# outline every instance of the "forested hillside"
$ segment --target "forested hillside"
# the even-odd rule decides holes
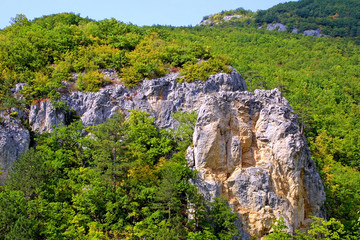
[[[225,25],[230,25],[244,27],[263,27],[269,24],[280,23],[285,25],[288,32],[293,32],[302,33],[307,30],[313,30],[320,29],[322,34],[334,37],[359,37],[360,33],[359,23],[360,25],[360,5],[359,1],[353,0],[301,0],[299,1],[291,1],[277,5],[267,10],[261,10],[254,12],[240,8],[233,10],[223,11],[219,13],[204,17],[200,25],[209,25],[211,26],[220,24]]]
[[[329,35],[335,37],[339,36],[341,37],[348,36],[355,37],[360,35],[360,2],[356,0],[300,0],[300,1],[284,3],[285,4],[279,4],[267,10],[259,11],[257,13],[255,22],[260,24],[265,23],[281,23],[286,24],[288,29],[290,30],[296,27],[300,32],[307,30],[320,28],[325,35]]]
[[[85,91],[97,91],[111,82],[104,77],[102,69],[111,68],[118,71],[125,85],[132,87],[142,80],[162,76],[170,72],[180,72],[183,80],[205,80],[208,75],[221,71],[229,71],[228,65],[232,65],[246,80],[249,90],[278,88],[289,101],[297,114],[325,186],[327,195],[326,210],[328,217],[338,219],[345,227],[347,237],[357,239],[360,235],[360,97],[360,48],[355,38],[318,38],[287,33],[271,32],[261,29],[226,26],[200,27],[140,27],[119,22],[114,19],[95,21],[72,14],[58,14],[29,21],[24,15],[18,15],[11,26],[0,31],[0,108],[4,114],[17,115],[13,107],[35,104],[39,100],[50,100],[56,102],[63,91],[63,81],[70,83],[74,89]],[[15,166],[6,185],[1,187],[0,200],[0,236],[5,239],[70,239],[80,236],[79,239],[134,238],[161,239],[228,239],[234,229],[232,222],[236,218],[221,200],[216,201],[210,209],[188,182],[193,173],[185,167],[184,151],[190,143],[191,130],[186,136],[179,133],[158,131],[146,114],[134,111],[127,121],[120,116],[98,127],[85,129],[76,121],[68,127],[61,128],[48,135],[37,136],[36,150],[31,150],[21,158]],[[277,6],[268,12],[258,13],[267,23],[266,17],[276,13],[277,18],[287,24],[298,21],[298,17],[307,17],[309,23],[322,24],[325,35],[342,36],[331,31],[346,32],[346,36],[358,36],[358,31],[348,25],[341,27],[342,22],[358,20],[357,1],[338,1],[334,6],[351,3],[350,12],[335,12],[340,16],[328,18],[336,25],[316,21],[322,17],[313,11],[305,16],[307,7],[314,3],[327,5],[327,1],[302,1],[288,4],[293,7],[282,11],[282,5]],[[183,210],[190,199],[199,206],[195,221],[188,221]],[[26,82],[27,86],[23,89],[24,101],[19,101],[12,97],[10,89],[20,82]],[[189,129],[195,116],[182,116]],[[85,130],[93,136],[89,138],[82,136]],[[176,148],[176,142],[181,143],[181,148]],[[57,102],[57,107],[62,108],[66,107]],[[121,162],[115,169],[111,167]]]

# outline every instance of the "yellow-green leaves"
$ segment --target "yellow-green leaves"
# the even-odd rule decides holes
[[[230,67],[229,68],[230,63],[230,59],[228,57],[224,56],[217,56],[215,57],[210,59],[206,61],[200,61],[197,63],[192,63],[185,65],[183,69],[180,70],[181,75],[185,78],[185,81],[189,82],[199,80],[203,80],[203,81],[207,80],[209,76],[217,73],[220,72],[230,73],[232,71]]]
[[[96,71],[92,71],[85,73],[81,73],[78,77],[76,84],[76,88],[81,91],[92,92],[97,92],[99,89],[101,87],[106,83],[111,81],[109,79],[104,77],[104,74],[100,73],[99,71],[95,70]]]

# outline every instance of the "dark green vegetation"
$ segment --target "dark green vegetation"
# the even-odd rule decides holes
[[[327,221],[323,219],[314,217],[309,227],[304,231],[296,230],[294,235],[291,235],[286,232],[287,227],[283,218],[281,217],[280,219],[274,222],[272,226],[274,230],[273,232],[265,237],[266,240],[301,240],[332,239],[340,239],[345,240],[358,239],[360,229],[359,228],[360,225],[357,226],[358,228],[354,230],[351,234],[347,233],[344,229],[344,225],[339,221],[333,218]]]
[[[324,34],[335,37],[340,36],[342,37],[347,36],[355,37],[360,36],[360,2],[357,0],[301,0],[296,2],[290,2],[282,4],[279,4],[267,10],[259,11],[257,13],[255,22],[258,24],[279,22],[287,25],[289,31],[295,27],[301,32],[308,30],[320,28]]]
[[[81,73],[75,87],[87,91],[96,91],[107,82],[99,69],[113,68],[119,71],[124,83],[130,86],[136,85],[141,79],[157,77],[171,71],[180,71],[188,80],[205,79],[207,75],[221,70],[228,71],[226,66],[229,62],[243,75],[250,90],[279,88],[299,115],[300,122],[324,183],[327,195],[326,209],[328,217],[337,219],[332,222],[339,227],[338,220],[344,225],[345,234],[359,237],[360,197],[360,80],[360,50],[357,38],[307,37],[295,34],[281,33],[241,27],[247,25],[256,25],[254,21],[208,27],[179,28],[167,27],[139,27],[120,23],[113,19],[96,22],[73,14],[60,14],[29,21],[21,14],[16,18],[12,26],[0,31],[0,109],[9,111],[10,107],[20,104],[10,95],[10,88],[19,82],[27,82],[28,86],[23,90],[27,103],[45,97],[58,99],[62,80],[72,81],[72,72]],[[80,134],[81,126],[74,124],[67,128],[61,128],[48,136],[38,138],[38,147],[22,157],[1,195],[0,233],[10,239],[15,239],[14,234],[24,234],[22,238],[72,238],[76,236],[87,238],[117,237],[121,239],[126,236],[169,239],[167,236],[210,239],[211,234],[219,237],[225,228],[210,226],[207,221],[218,218],[208,211],[185,180],[193,175],[184,167],[183,150],[191,143],[182,141],[180,149],[174,149],[174,138],[151,127],[145,130],[148,141],[138,137],[139,127],[136,122],[118,120],[120,124],[116,130],[107,124],[89,130],[96,138],[85,138]],[[351,19],[359,3],[350,1],[331,1],[339,8],[345,4],[350,12],[345,18],[341,10],[322,17],[335,22]],[[187,196],[199,205],[199,224],[189,223],[181,213]],[[288,6],[323,4],[329,1],[301,1]],[[133,119],[141,117],[148,127],[154,125],[141,114],[137,114]],[[182,140],[189,138],[192,132],[176,133]],[[277,17],[286,24],[285,11],[279,12]],[[220,200],[215,208],[224,208]],[[280,4],[268,12],[282,8]],[[308,7],[312,15],[317,11]],[[229,222],[233,216],[225,214]],[[335,31],[338,25],[328,30]],[[204,213],[211,217],[204,219]],[[339,16],[333,19],[336,12]]]
[[[272,23],[281,23],[286,25],[289,32],[290,32],[297,27],[299,34],[306,30],[312,30],[321,29],[323,34],[335,37],[360,37],[360,2],[357,0],[299,0],[301,1],[296,1],[279,4],[267,10],[262,10],[255,12],[245,10],[241,8],[235,10],[223,11],[220,13],[204,17],[203,20],[208,20],[210,27],[219,24],[246,27],[246,26],[257,27]],[[223,20],[225,16],[234,16],[235,14],[242,17],[234,17],[227,21]]]
[[[195,174],[186,166],[185,149],[190,143],[189,138],[184,139],[190,132],[196,119],[196,113],[186,114],[177,113],[175,117],[181,121],[180,129],[171,132],[159,131],[154,127],[154,119],[149,118],[148,114],[138,111],[132,111],[126,121],[122,115],[117,115],[103,124],[85,130],[90,134],[84,137],[81,123],[75,122],[67,127],[59,127],[53,132],[39,137],[36,149],[32,149],[22,156],[16,163],[8,181],[0,193],[0,239],[159,239],[211,239],[232,239],[231,236],[237,232],[234,222],[237,218],[224,201],[219,199],[211,203],[204,202],[194,186],[187,180]],[[188,204],[192,205],[191,214],[192,218],[188,219]]]

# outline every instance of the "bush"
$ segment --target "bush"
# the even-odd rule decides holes
[[[92,72],[84,73],[80,74],[77,81],[76,86],[77,89],[81,91],[92,92],[97,92],[105,83],[109,83],[111,81],[103,76],[105,75],[97,71],[90,71]]]
[[[217,56],[219,57],[211,58],[206,61],[201,61],[197,63],[193,64],[192,63],[185,65],[183,69],[179,71],[184,78],[187,82],[189,82],[199,80],[203,80],[203,81],[207,80],[209,76],[215,74],[219,72],[231,73],[231,68],[229,68],[230,63],[230,59],[228,57],[224,56]]]

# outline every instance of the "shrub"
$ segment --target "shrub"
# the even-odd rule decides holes
[[[104,77],[104,74],[101,73],[96,70],[97,71],[92,71],[87,73],[83,73],[79,75],[76,85],[76,88],[81,91],[92,92],[96,92],[106,83],[110,82],[110,80],[109,79]]]
[[[197,63],[193,64],[192,63],[188,64],[186,64],[182,70],[180,70],[181,75],[182,75],[187,82],[189,82],[199,80],[203,80],[203,81],[207,80],[209,76],[217,73],[220,72],[230,73],[232,71],[229,67],[230,63],[230,59],[228,57],[224,56],[217,56],[219,57],[210,58],[209,60],[205,61],[201,61]]]

